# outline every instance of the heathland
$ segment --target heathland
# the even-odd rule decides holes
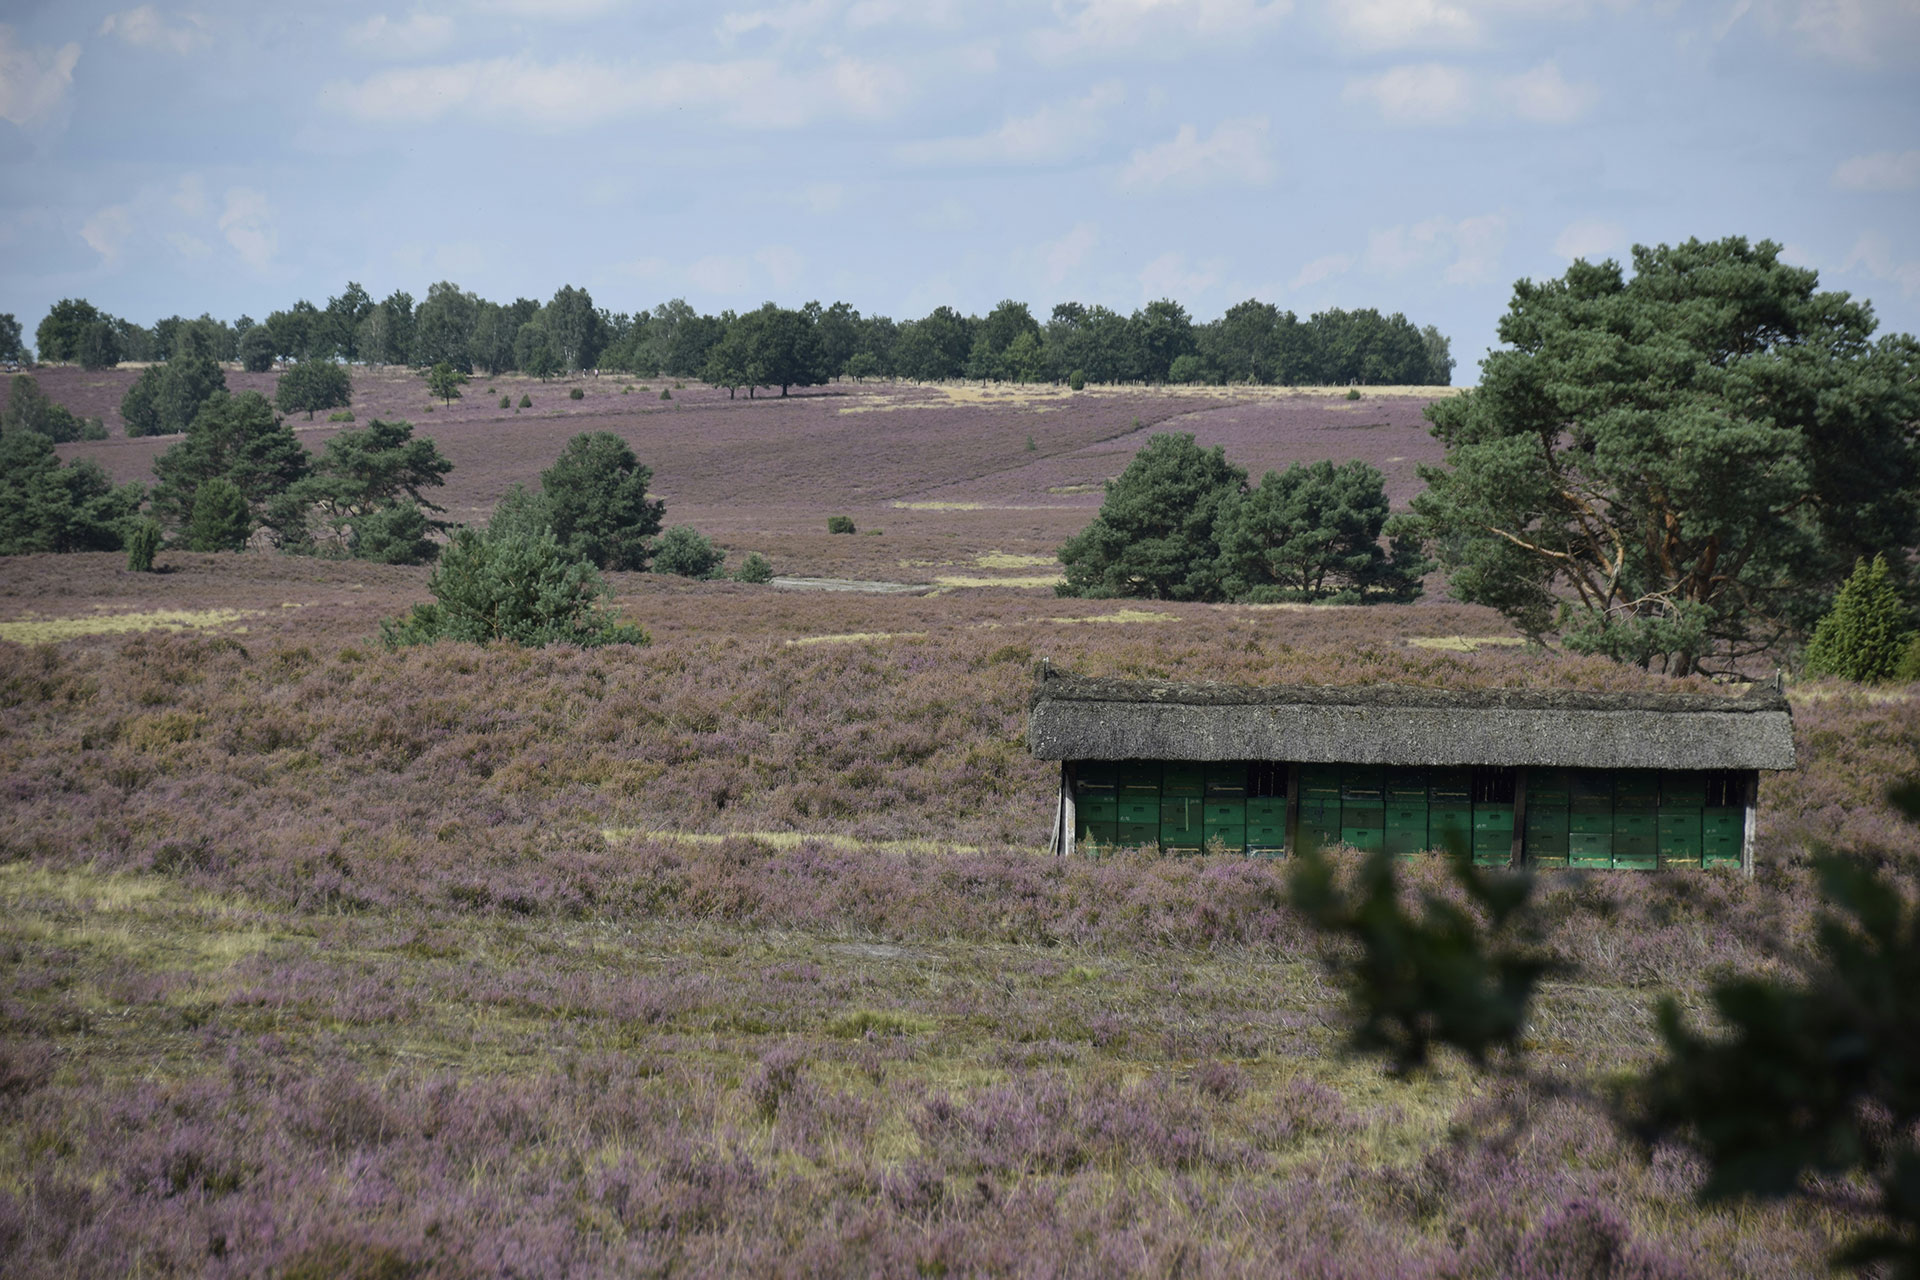
[[[839,384],[768,401],[632,377],[476,380],[449,406],[403,371],[355,371],[355,418],[408,418],[456,465],[438,501],[473,523],[584,430],[617,432],[650,468],[668,519],[774,563],[771,585],[610,573],[614,605],[654,637],[648,648],[380,647],[377,622],[427,598],[428,569],[276,555],[160,553],[158,574],[129,573],[119,553],[0,560],[0,1255],[15,1275],[650,1275],[724,1268],[760,1274],[1808,1275],[1869,1219],[1863,1187],[1839,1180],[1786,1204],[1697,1207],[1701,1166],[1681,1148],[1638,1146],[1606,1117],[1605,1089],[1653,1054],[1652,1003],[1668,994],[1697,1016],[1714,976],[1779,971],[1810,934],[1809,848],[1920,854],[1879,794],[1920,752],[1914,688],[1794,687],[1800,769],[1762,784],[1758,875],[1622,875],[1551,883],[1547,947],[1568,969],[1544,987],[1529,1042],[1565,1088],[1475,1073],[1455,1061],[1408,1081],[1341,1053],[1346,1014],[1274,864],[1240,858],[1057,860],[1043,854],[1055,776],[1021,741],[1033,668],[1206,680],[1675,687],[1613,662],[1528,649],[1494,611],[1449,603],[1438,580],[1417,605],[1356,607],[1210,605],[1055,598],[1056,550],[1098,510],[1102,487],[1156,429],[1191,432],[1255,474],[1296,461],[1366,459],[1402,506],[1440,452],[1420,416],[1433,391],[1277,392]],[[110,439],[60,446],[137,481],[169,439],[124,439],[114,421],[132,370],[40,372],[52,399],[109,423]],[[315,451],[339,425],[292,423]],[[230,387],[271,390],[271,375],[227,374]],[[1450,893],[1437,868],[1414,867],[1416,885]]]

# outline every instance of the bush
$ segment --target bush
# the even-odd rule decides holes
[[[1086,384],[1086,377],[1083,371],[1076,369],[1070,373],[1068,383],[1070,390],[1078,392],[1084,389]]]
[[[564,643],[594,646],[615,643],[646,645],[651,642],[644,629],[621,623],[599,603],[610,591],[590,562],[570,558],[550,532],[533,537],[509,531],[498,534],[463,527],[456,530],[428,584],[436,602],[416,606],[407,618],[382,620],[382,639],[389,648],[447,640],[481,643],[500,641],[529,646]]]
[[[523,394],[518,403],[519,408],[524,409],[532,407],[533,403],[530,394]]]
[[[1920,681],[1920,636],[1916,636],[1906,648],[1894,673],[1894,679],[1901,682],[1911,682]]]
[[[158,523],[150,518],[137,522],[126,538],[129,571],[145,573],[153,571],[155,557],[160,545],[162,532]]]
[[[659,398],[664,401],[669,401],[673,398],[669,389],[663,389]]]
[[[422,509],[413,502],[398,502],[376,508],[349,521],[349,554],[354,558],[383,564],[423,564],[432,561],[438,553],[438,546],[427,536],[430,524]]]
[[[189,550],[211,552],[243,549],[252,531],[252,515],[245,497],[234,483],[223,477],[215,477],[201,484],[195,494],[191,514],[185,530],[185,543]]]
[[[841,515],[830,517],[827,523],[828,533],[833,534],[852,534],[856,532],[855,522],[848,516]]]
[[[733,575],[735,580],[744,583],[767,583],[773,579],[773,571],[770,561],[758,552],[750,552]]]
[[[329,414],[328,423],[352,423],[356,421],[355,415],[349,410],[342,410]]]
[[[1876,556],[1870,564],[1861,559],[1838,594],[1831,610],[1820,620],[1807,650],[1805,663],[1808,673],[1830,675],[1865,683],[1893,678],[1915,636],[1912,613],[1901,598],[1884,556]]]
[[[582,388],[574,387],[569,390],[569,399],[575,401],[579,401],[584,399],[584,392]]]
[[[88,459],[62,467],[51,440],[35,431],[0,432],[0,555],[120,549],[127,522],[138,510],[144,497],[142,487],[136,484],[115,488],[102,466]]]
[[[502,409],[506,409],[512,407],[511,397],[507,395],[502,395],[499,400],[498,407]]]
[[[79,439],[83,441],[95,441],[107,439],[109,434],[102,420],[96,417],[80,418]]]
[[[1025,449],[1028,453],[1037,451],[1037,445],[1033,436],[1029,434],[1026,439]]]
[[[1361,392],[1356,388],[1350,388],[1347,392],[1345,398],[1349,401],[1359,401],[1362,397]]]
[[[680,525],[667,529],[656,543],[653,554],[653,568],[655,572],[700,579],[713,578],[725,555],[706,537],[690,526]]]

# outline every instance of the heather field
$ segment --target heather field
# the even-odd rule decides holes
[[[1807,850],[1816,841],[1911,864],[1920,838],[1891,820],[1877,789],[1920,759],[1920,690],[1794,689],[1802,769],[1763,784],[1759,873],[1555,879],[1546,946],[1569,967],[1547,987],[1529,1036],[1542,1080],[1475,1075],[1458,1061],[1407,1081],[1341,1053],[1345,1014],[1284,894],[1284,867],[1240,858],[1056,860],[1042,852],[1055,776],[1021,740],[1035,660],[1096,674],[1242,680],[1634,688],[1653,679],[1608,663],[1525,651],[1493,613],[1445,601],[1362,609],[1057,600],[1048,559],[1153,426],[1191,430],[1255,472],[1298,458],[1366,456],[1399,486],[1438,451],[1420,428],[1419,397],[985,394],[965,388],[835,387],[749,404],[689,386],[671,400],[590,378],[580,403],[552,384],[518,417],[482,390],[429,416],[418,380],[376,373],[358,383],[356,417],[409,416],[455,461],[447,506],[477,515],[583,429],[618,430],[653,468],[669,511],[791,575],[914,583],[918,593],[829,592],[612,574],[616,605],[655,639],[644,649],[380,648],[377,621],[425,598],[428,570],[270,556],[161,554],[162,574],[130,575],[117,555],[0,560],[0,1268],[18,1275],[643,1276],[720,1271],[796,1275],[1806,1276],[1867,1219],[1859,1186],[1837,1182],[1788,1205],[1695,1206],[1701,1168],[1681,1149],[1638,1147],[1605,1117],[1606,1090],[1652,1054],[1651,1005],[1669,994],[1698,1015],[1713,976],[1779,968],[1809,939]],[[81,451],[136,479],[162,442],[113,438]],[[1417,865],[1415,885],[1451,893],[1437,867]],[[881,532],[827,536],[826,515]]]

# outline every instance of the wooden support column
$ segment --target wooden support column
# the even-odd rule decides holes
[[[1071,857],[1077,853],[1077,815],[1074,791],[1074,772],[1071,762],[1063,761],[1061,777],[1061,837],[1063,855]]]
[[[1750,879],[1754,873],[1754,841],[1756,830],[1756,823],[1759,775],[1757,770],[1747,771],[1742,787],[1744,806],[1741,863],[1742,873]]]

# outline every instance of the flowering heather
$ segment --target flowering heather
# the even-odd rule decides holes
[[[1506,647],[1459,653],[1413,641],[1512,636],[1493,613],[1440,601],[1396,608],[1267,608],[1055,599],[1042,588],[867,596],[615,573],[616,605],[655,636],[651,648],[378,647],[376,622],[426,598],[427,570],[274,556],[161,553],[159,574],[128,573],[118,555],[29,556],[0,561],[0,627],[28,623],[51,644],[0,642],[0,1253],[9,1275],[646,1276],[670,1273],[1421,1276],[1802,1276],[1868,1222],[1856,1187],[1781,1206],[1694,1207],[1702,1170],[1684,1151],[1633,1145],[1591,1099],[1655,1052],[1650,1009],[1663,994],[1698,1012],[1713,974],[1771,969],[1810,940],[1808,842],[1920,856],[1877,792],[1920,753],[1914,689],[1796,691],[1802,768],[1762,787],[1760,874],[1558,877],[1545,886],[1545,946],[1568,970],[1544,989],[1527,1034],[1536,1063],[1570,1088],[1471,1074],[1458,1063],[1406,1082],[1341,1055],[1346,1015],[1284,893],[1284,865],[1240,858],[1053,860],[1039,853],[1058,777],[1021,740],[1036,659],[1091,674],[1262,682],[1395,680],[1444,686],[1675,687],[1627,667]],[[1014,419],[931,390],[894,389],[876,413],[842,414],[798,398],[660,423],[654,465],[676,521],[726,509],[727,459],[808,434],[822,451],[787,498],[772,464],[740,467],[739,539],[793,570],[923,582],[1042,553],[1089,508],[1025,512],[1024,438],[1059,417],[1087,450],[1156,401],[1171,414],[1231,404],[1140,395]],[[488,485],[529,478],[580,424],[489,421],[495,401],[471,394],[429,430]],[[895,508],[991,460],[964,425],[1008,427],[1003,509]],[[905,447],[855,472],[862,436],[892,423],[925,452],[952,435],[949,469]],[[164,611],[194,630],[128,633],[100,621]],[[1458,895],[1436,866],[1417,864],[1406,891]],[[843,509],[882,537],[825,535],[824,515]],[[691,415],[711,398],[693,387],[646,412]]]

